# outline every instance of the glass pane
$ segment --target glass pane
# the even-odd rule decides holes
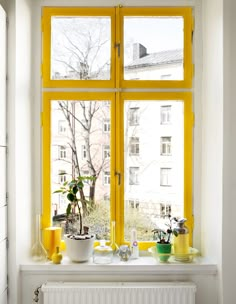
[[[105,80],[110,80],[111,50],[111,21],[109,17],[52,17],[51,22],[51,79],[86,80],[96,80],[100,79]]]
[[[184,44],[183,17],[124,17],[124,80],[183,80],[183,48]]]
[[[138,233],[138,240],[147,241],[153,240],[153,233],[150,231],[166,221],[166,216],[170,214],[173,216],[183,216],[184,198],[184,107],[182,101],[149,101],[145,100],[141,101],[130,101],[126,100],[124,107],[124,138],[125,160],[125,235],[126,240],[130,240],[130,232],[132,228],[136,228]],[[135,124],[132,122],[135,116]]]
[[[52,193],[51,198],[54,224],[63,226],[68,199],[61,193],[53,193],[56,189],[57,191],[65,181],[70,181],[72,177],[83,176],[92,176],[96,177],[94,183],[91,181],[86,182],[84,188],[84,194],[89,203],[83,210],[84,219],[83,224],[90,227],[90,232],[96,234],[98,238],[109,239],[110,229],[110,129],[110,101],[57,100],[51,101],[51,189]]]

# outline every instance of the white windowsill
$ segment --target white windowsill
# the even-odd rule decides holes
[[[129,275],[217,275],[217,265],[209,262],[205,258],[201,257],[196,258],[193,262],[189,263],[169,262],[171,263],[159,263],[154,258],[145,256],[134,260],[130,259],[129,261],[125,262],[120,261],[118,257],[114,259],[113,263],[104,265],[100,265],[92,263],[92,257],[89,262],[81,263],[72,263],[68,257],[64,257],[61,264],[56,265],[51,262],[41,263],[37,263],[31,260],[25,262],[20,265],[20,269],[24,274],[28,273],[29,274],[76,274],[99,275],[120,275],[124,276]]]

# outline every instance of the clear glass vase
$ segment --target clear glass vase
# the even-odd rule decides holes
[[[35,224],[35,242],[32,247],[31,251],[32,259],[35,261],[39,262],[43,262],[47,261],[47,252],[44,247],[41,241],[41,231],[40,218],[40,214],[38,214],[36,215]]]

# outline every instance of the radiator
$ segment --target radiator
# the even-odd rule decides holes
[[[44,284],[43,284],[41,289],[43,294],[43,304],[194,304],[195,300],[196,284],[189,282],[178,282],[140,283],[102,283],[58,282],[49,282]]]

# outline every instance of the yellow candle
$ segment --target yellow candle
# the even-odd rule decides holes
[[[56,247],[60,247],[61,245],[61,227],[48,227],[43,230],[43,243],[46,250],[48,254],[48,258],[51,259],[54,252],[55,253],[56,251]]]

